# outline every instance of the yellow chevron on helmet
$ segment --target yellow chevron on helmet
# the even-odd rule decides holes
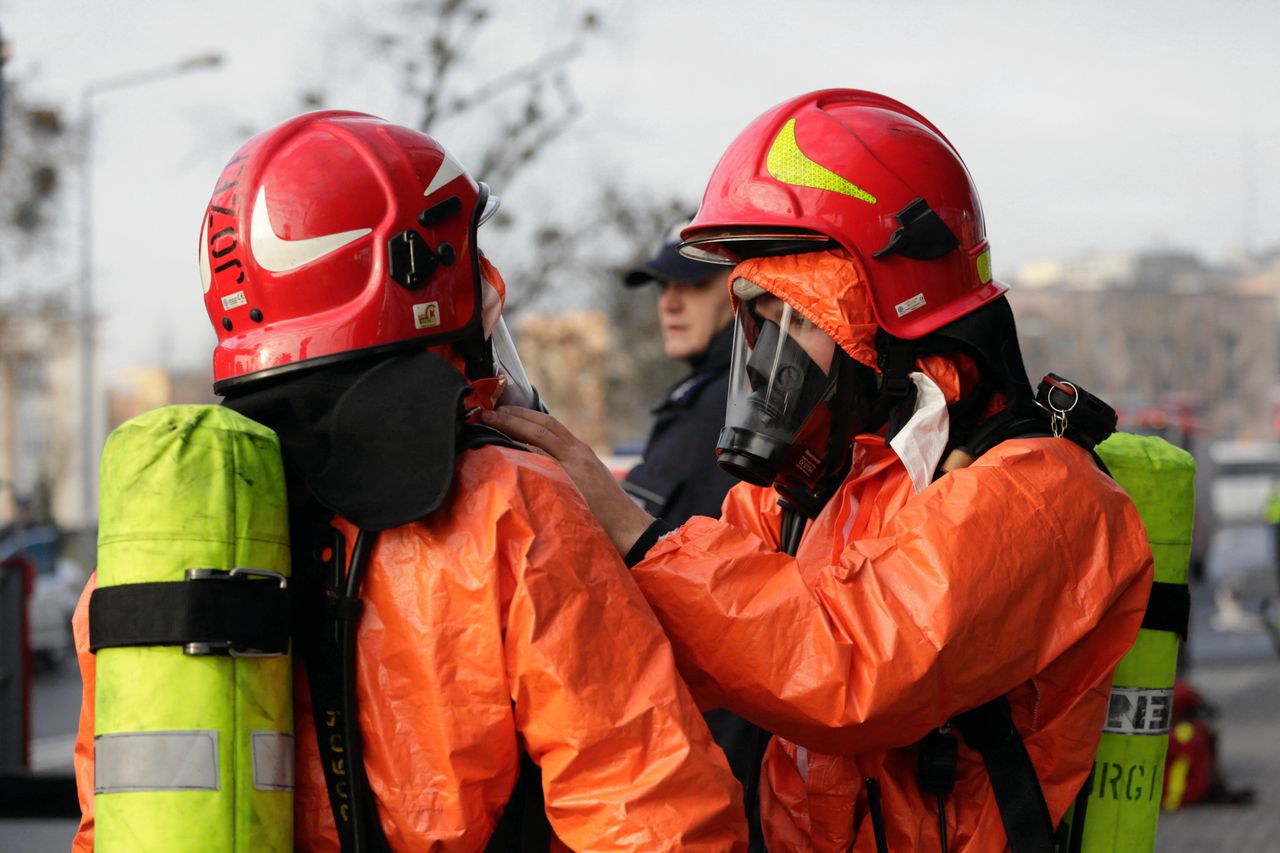
[[[796,119],[792,117],[780,130],[767,154],[766,166],[770,175],[782,183],[835,192],[861,200],[870,204],[877,204],[876,197],[808,157],[798,146],[795,133]]]

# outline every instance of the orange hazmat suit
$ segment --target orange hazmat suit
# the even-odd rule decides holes
[[[746,832],[739,789],[680,678],[660,627],[576,490],[553,462],[539,455],[490,445],[461,455],[452,490],[442,507],[427,518],[383,532],[373,552],[361,596],[365,605],[358,633],[358,708],[366,767],[385,833],[393,850],[483,851],[517,778],[521,745],[541,768],[547,815],[561,848],[600,851],[745,849]],[[295,676],[296,746],[295,844],[302,852],[340,850],[310,715],[310,699],[299,659]],[[89,584],[73,619],[85,692],[74,762],[84,815],[72,849],[85,853],[93,849],[93,750],[94,656],[87,651]],[[354,542],[356,529],[339,519],[347,543]]]
[[[1138,632],[1151,583],[1151,557],[1137,512],[1120,487],[1095,466],[1087,452],[1064,438],[1007,440],[966,467],[918,484],[907,471],[935,469],[906,464],[947,425],[936,418],[890,449],[882,436],[864,435],[856,439],[851,472],[806,531],[795,558],[779,552],[780,513],[775,492],[743,483],[728,493],[720,521],[697,517],[656,543],[632,572],[671,639],[682,671],[699,699],[726,707],[777,734],[765,756],[760,811],[770,850],[875,851],[864,779],[878,779],[889,850],[940,850],[936,804],[917,790],[915,743],[958,714],[1006,694],[1055,822],[1059,821],[1088,774],[1103,724],[1112,672]],[[835,339],[852,357],[874,366],[875,321],[859,271],[842,251],[748,260],[732,273],[774,293]],[[1004,851],[1007,841],[982,758],[960,741],[956,789],[946,798],[947,835],[951,851]],[[935,356],[917,361],[921,381],[938,387],[949,404],[961,397],[964,361]]]

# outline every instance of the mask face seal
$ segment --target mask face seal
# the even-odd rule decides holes
[[[719,466],[735,476],[758,486],[771,486],[814,515],[847,467],[850,443],[855,433],[878,427],[875,371],[851,359],[831,338],[781,300],[769,294],[740,302],[732,359],[726,424],[720,435],[717,449]]]
[[[890,402],[879,392],[876,371],[852,359],[827,335],[784,302],[768,293],[739,303],[732,360],[726,424],[717,442],[718,465],[735,476],[760,487],[773,486],[791,506],[810,518],[816,515],[842,480],[850,464],[852,439],[859,433],[876,431],[885,421]]]

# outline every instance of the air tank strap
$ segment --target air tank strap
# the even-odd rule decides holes
[[[1190,595],[1188,586],[1184,584],[1155,581],[1152,585],[1149,599],[1141,627],[1145,629],[1166,631],[1175,633],[1185,641],[1188,635],[1190,612]]]
[[[188,569],[183,582],[147,582],[99,587],[90,595],[89,626],[91,652],[114,647],[181,645],[187,654],[279,655],[287,653],[290,631],[290,604],[286,578],[277,572],[237,567],[229,571],[210,569]]]

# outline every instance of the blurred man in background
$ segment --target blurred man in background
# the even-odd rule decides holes
[[[649,513],[677,527],[694,514],[718,517],[723,496],[736,480],[717,466],[715,452],[717,438],[724,422],[733,320],[725,267],[687,259],[678,252],[679,234],[693,217],[686,217],[671,225],[653,257],[625,273],[623,284],[634,289],[652,282],[657,284],[659,324],[666,356],[688,362],[692,372],[672,387],[654,411],[655,419],[640,463],[628,473],[623,488]]]
[[[690,215],[671,224],[654,256],[624,274],[623,285],[633,288],[655,282],[658,289],[658,319],[666,356],[688,362],[691,372],[672,387],[654,411],[655,420],[640,463],[628,473],[622,487],[648,513],[676,527],[695,515],[719,518],[723,498],[736,479],[716,464],[717,439],[724,424],[733,333],[727,267],[688,259],[679,253],[680,231],[693,219]],[[703,715],[718,745],[724,750],[735,776],[743,783],[753,836],[758,832],[757,791],[761,754],[769,736],[761,729],[725,709],[711,709]]]

